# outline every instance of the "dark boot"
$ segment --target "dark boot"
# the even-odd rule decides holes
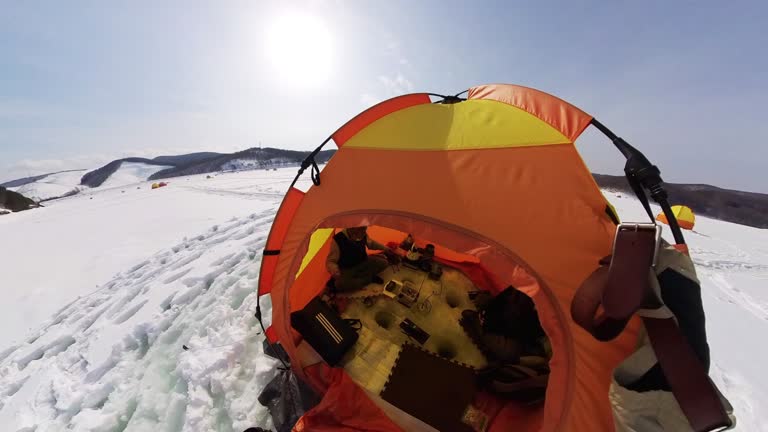
[[[488,356],[484,347],[482,340],[482,325],[479,318],[479,312],[468,309],[463,311],[462,312],[462,316],[459,321],[459,324],[467,335],[478,348],[482,351],[484,355]]]
[[[464,331],[481,351],[489,362],[517,363],[521,352],[520,343],[511,338],[500,335],[484,332],[478,312],[473,310],[464,310],[459,323]]]

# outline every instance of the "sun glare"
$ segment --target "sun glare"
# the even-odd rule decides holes
[[[267,27],[266,42],[266,49],[267,55],[277,77],[297,85],[308,84],[319,84],[325,81],[330,77],[332,60],[332,40],[330,32],[325,24],[320,18],[301,12],[294,12],[281,15],[272,20]]]

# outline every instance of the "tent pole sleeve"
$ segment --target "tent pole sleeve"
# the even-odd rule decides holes
[[[261,289],[260,291],[261,284],[257,282],[256,291],[257,296],[256,299],[255,317],[259,323],[263,334],[267,343],[273,351],[273,352],[277,353],[274,347],[274,344],[270,341],[265,327],[263,323],[263,318],[260,304],[261,298]],[[266,255],[278,255],[280,251],[278,250],[269,250],[265,249],[263,253]],[[277,358],[281,362],[284,369],[288,371],[289,367],[282,357],[283,356],[278,355]]]
[[[640,152],[597,120],[593,118],[590,123],[608,137],[627,160],[624,169],[628,182],[648,213],[651,219],[655,222],[649,206],[645,190],[649,191],[652,199],[659,204],[666,217],[676,243],[685,245],[685,240],[676,218],[668,201],[668,196],[663,184],[659,169],[654,165]]]
[[[332,138],[332,136],[330,136],[324,141],[308,155],[302,163],[300,168],[289,188],[293,188],[298,180],[306,169],[310,167],[313,167],[312,175],[314,184],[319,186],[320,182],[319,170],[316,163],[314,159],[315,157],[322,149]]]
[[[260,292],[260,288],[257,284],[257,302],[255,314],[255,317],[259,323],[266,341],[269,345],[273,352],[278,353],[273,344],[267,336],[267,332],[262,319],[262,314],[260,304],[261,297]],[[277,357],[282,364],[285,371],[291,369],[279,354]]]

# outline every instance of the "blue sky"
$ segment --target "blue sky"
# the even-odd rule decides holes
[[[95,166],[115,158],[130,155],[150,156],[188,151],[231,151],[259,145],[301,149],[312,149],[342,123],[372,103],[397,94],[418,91],[454,94],[472,85],[491,82],[517,83],[548,91],[581,107],[643,151],[661,167],[666,181],[709,183],[723,187],[768,192],[766,166],[768,71],[768,3],[709,1],[612,2],[326,1],[282,2],[248,1],[34,1],[0,0],[0,181],[52,170]],[[275,58],[275,22],[289,21],[287,32],[310,45],[318,38],[302,26],[290,28],[291,17],[309,17],[323,29],[329,52],[321,57],[324,65],[300,63],[293,72]],[[586,133],[578,145],[593,172],[618,173],[623,165],[619,153],[596,133]]]

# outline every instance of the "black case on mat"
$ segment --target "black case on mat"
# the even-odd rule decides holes
[[[312,348],[331,366],[337,365],[347,351],[356,343],[359,335],[351,326],[340,317],[338,313],[321,300],[320,297],[316,297],[301,310],[292,313],[290,318],[292,327],[298,331]]]

